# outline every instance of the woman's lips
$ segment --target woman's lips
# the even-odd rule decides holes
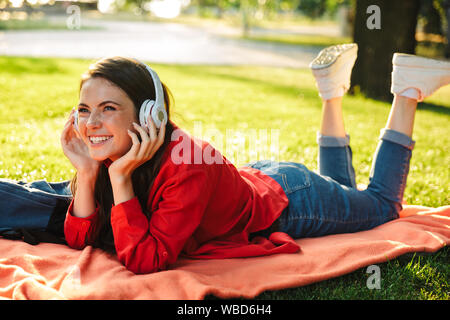
[[[90,145],[93,147],[98,147],[102,146],[108,142],[114,137],[112,136],[91,136],[89,137]]]

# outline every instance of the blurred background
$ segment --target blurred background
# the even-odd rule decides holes
[[[359,56],[352,79],[353,90],[364,93],[370,97],[383,100],[391,99],[388,88],[393,52],[413,53],[424,56],[442,58],[450,58],[449,33],[450,0],[374,0],[157,0],[81,0],[69,1],[47,0],[0,0],[0,55],[93,58],[114,54],[133,56],[144,60],[162,63],[233,65],[265,65],[287,67],[307,67],[308,63],[324,47],[339,43],[357,42],[359,46]],[[374,78],[366,75],[375,73],[380,76]]]

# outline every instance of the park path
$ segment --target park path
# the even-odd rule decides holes
[[[82,19],[82,25],[101,27],[85,30],[52,30],[6,31],[0,32],[0,55],[54,57],[69,57],[94,59],[111,55],[123,55],[158,63],[229,65],[253,65],[291,67],[297,68],[306,67],[320,50],[318,48],[266,43],[237,39],[225,36],[231,30],[221,30],[217,28],[192,26],[174,23],[152,22],[106,21],[90,19]]]

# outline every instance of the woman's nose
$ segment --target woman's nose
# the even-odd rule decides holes
[[[93,128],[97,127],[101,125],[101,117],[99,113],[97,112],[91,112],[91,113],[86,123],[86,126],[89,128]]]

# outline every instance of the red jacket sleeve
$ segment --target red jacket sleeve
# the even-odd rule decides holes
[[[149,273],[165,269],[170,264],[175,262],[188,239],[199,225],[209,201],[212,186],[209,185],[206,172],[202,170],[188,170],[170,179],[162,192],[162,196],[156,210],[151,213],[151,219],[146,218],[137,197],[112,207],[111,222],[118,259],[131,271],[135,273]]]
[[[66,217],[64,227],[65,238],[69,246],[76,249],[83,249],[87,245],[93,243],[93,236],[94,232],[98,219],[98,213],[99,207],[98,202],[95,210],[92,214],[85,218],[77,217],[73,215],[73,205],[74,201],[73,199],[69,206]]]

